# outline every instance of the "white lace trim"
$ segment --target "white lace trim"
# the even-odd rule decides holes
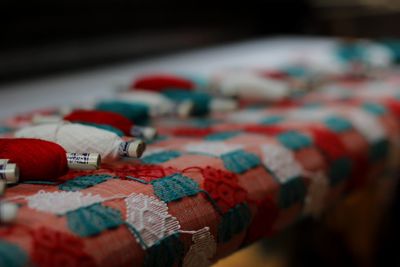
[[[365,111],[358,109],[351,109],[348,115],[348,119],[352,122],[354,128],[358,131],[371,143],[384,139],[386,136],[385,130],[379,121],[373,115],[369,114]]]
[[[134,193],[125,199],[127,210],[127,216],[126,221],[136,229],[139,234],[141,239],[148,248],[161,239],[177,232],[180,228],[179,223],[175,217],[171,216],[168,212],[168,207],[165,202],[160,201],[155,198],[141,194],[136,194]],[[134,232],[134,234],[139,243],[145,248],[138,237]]]
[[[184,149],[189,152],[195,153],[199,153],[210,154],[218,157],[226,153],[232,152],[239,149],[243,148],[243,146],[238,144],[228,144],[223,142],[211,141],[202,141],[204,142],[199,142],[187,144]]]
[[[274,144],[263,144],[261,148],[263,155],[263,164],[270,170],[274,173],[279,182],[284,183],[290,179],[294,177],[298,176],[302,174],[302,168],[300,164],[295,160],[293,153],[289,150],[281,146]]]
[[[183,267],[193,267],[191,266],[206,267],[211,265],[210,259],[215,255],[216,251],[217,245],[213,236],[209,231],[209,227],[204,227],[193,234],[192,238],[193,244],[190,248],[188,252],[185,256],[183,262]]]
[[[311,178],[311,183],[308,188],[308,192],[305,200],[305,204],[303,212],[304,214],[313,216],[314,217],[319,217],[325,206],[325,198],[329,190],[329,181],[327,175],[321,172],[313,173],[307,175]]]
[[[28,207],[37,210],[51,213],[61,215],[74,210],[97,203],[103,202],[105,199],[98,195],[86,194],[81,193],[83,192],[71,192],[61,191],[51,192],[47,192],[40,190],[35,194],[25,198],[28,202]]]

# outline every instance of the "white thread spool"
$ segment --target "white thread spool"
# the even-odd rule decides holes
[[[158,134],[156,129],[152,127],[140,126],[135,125],[131,128],[130,132],[131,136],[139,138],[143,138],[147,140],[153,140],[157,135]],[[32,124],[36,125],[43,124],[54,123],[58,123],[63,121],[63,117],[53,115],[49,116],[36,114],[32,119]],[[92,123],[89,121],[81,121],[83,122]]]
[[[238,71],[239,72],[230,72],[222,74],[215,78],[213,82],[214,86],[223,96],[238,97],[244,99],[273,101],[280,100],[290,95],[290,89],[288,84],[284,82],[266,78],[260,76],[255,73]]]
[[[150,115],[153,117],[171,115],[175,114],[181,117],[185,117],[189,116],[193,109],[193,105],[191,101],[184,101],[178,104],[175,103],[160,93],[152,92],[145,90],[138,89],[134,89],[133,91],[124,92],[117,94],[117,99],[123,101],[130,103],[142,103],[149,105],[150,109]]]
[[[63,147],[67,152],[74,153],[98,153],[104,161],[114,161],[121,157],[132,157],[136,158],[141,156],[145,149],[145,143],[141,140],[134,140],[126,142],[122,140],[119,136],[112,132],[94,127],[75,123],[67,123],[63,122],[61,123],[40,125],[23,128],[15,133],[15,137],[36,138],[57,143]]]
[[[19,178],[19,169],[17,165],[13,163],[10,163],[8,159],[0,159],[0,179],[1,181],[5,181],[8,184],[14,183],[18,182]]]

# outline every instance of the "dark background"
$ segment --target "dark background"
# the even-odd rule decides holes
[[[376,0],[355,1],[313,0],[240,1],[212,0],[195,1],[173,0],[166,1],[156,0],[149,1],[131,0],[71,0],[67,1],[41,0],[34,1],[2,0],[0,4],[1,35],[0,50],[0,81],[14,81],[69,70],[74,70],[118,62],[145,58],[172,52],[198,48],[209,45],[222,44],[240,40],[278,35],[307,35],[352,36],[377,38],[399,36],[396,25],[400,22],[399,9],[392,1]]]

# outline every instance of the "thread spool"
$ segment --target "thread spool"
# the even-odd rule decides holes
[[[195,86],[193,82],[189,80],[179,76],[170,74],[155,74],[151,75],[144,75],[138,78],[131,84],[131,88],[134,89],[138,88],[143,89],[160,92],[166,89],[176,88],[188,90],[192,90]]]
[[[290,95],[290,87],[286,82],[267,78],[252,72],[240,72],[230,72],[221,74],[213,79],[213,87],[220,93],[225,96],[234,97],[238,97],[242,99],[272,101],[282,100]]]
[[[8,158],[0,161],[0,169],[6,169],[5,173],[0,171],[0,178],[8,184],[16,183],[20,181],[35,180],[53,180],[65,174],[69,169],[82,170],[93,170],[98,168],[101,162],[100,155],[96,153],[86,153],[82,154],[74,153],[67,153],[60,145],[50,142],[37,139],[32,139],[0,139],[0,158]],[[1,166],[7,166],[3,168]]]
[[[177,103],[167,97],[161,93],[143,90],[136,89],[131,91],[118,94],[117,99],[121,101],[130,103],[135,104],[139,103],[146,104],[149,108],[151,117],[158,117],[170,115],[176,115],[180,117],[188,117],[193,109],[193,103],[190,101],[182,101]]]
[[[85,153],[89,151],[92,153],[98,153],[104,161],[115,161],[122,157],[128,157],[137,158],[141,156],[145,149],[145,143],[140,139],[125,141],[112,132],[85,125],[74,123],[63,123],[38,125],[24,128],[15,133],[15,137],[35,138],[54,142],[60,145],[68,152],[75,153]]]
[[[16,183],[19,179],[19,170],[18,166],[14,163],[10,163],[9,160],[10,159],[0,159],[0,180],[2,181],[6,181],[6,183]]]
[[[117,113],[109,111],[83,110],[75,110],[69,114],[64,117],[64,120],[77,123],[81,122],[98,124],[103,125],[108,125],[120,130],[127,136],[131,136],[151,140],[155,138],[158,132],[154,128],[134,125],[129,119]]]

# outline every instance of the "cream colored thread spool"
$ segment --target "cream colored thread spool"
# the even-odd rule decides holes
[[[154,139],[157,135],[157,131],[155,128],[142,126],[133,126],[130,132],[133,137],[143,138],[147,140],[150,140]],[[49,115],[41,115],[37,114],[36,116],[35,114],[32,120],[32,124],[36,125],[50,123],[57,123],[63,121],[63,118],[59,116],[53,115],[47,116]],[[88,124],[92,123],[89,121],[87,121]],[[72,122],[75,123],[81,123],[79,122]]]
[[[98,169],[101,163],[101,156],[97,153],[66,153],[67,158],[68,166],[70,169],[79,170],[94,170]]]
[[[0,180],[2,180],[6,182],[8,184],[17,183],[19,179],[19,169],[17,165],[13,163],[9,163],[9,160],[7,159],[0,159]]]
[[[220,93],[225,96],[236,96],[245,99],[264,100],[271,101],[280,100],[290,95],[290,88],[287,83],[270,79],[265,78],[258,75],[254,73],[243,71],[235,71],[231,72],[225,73],[216,78],[214,82]]]
[[[118,152],[121,157],[127,157],[140,158],[144,152],[146,148],[146,144],[141,140],[137,139],[139,140],[135,140],[126,142],[122,142],[119,146],[119,150]]]

